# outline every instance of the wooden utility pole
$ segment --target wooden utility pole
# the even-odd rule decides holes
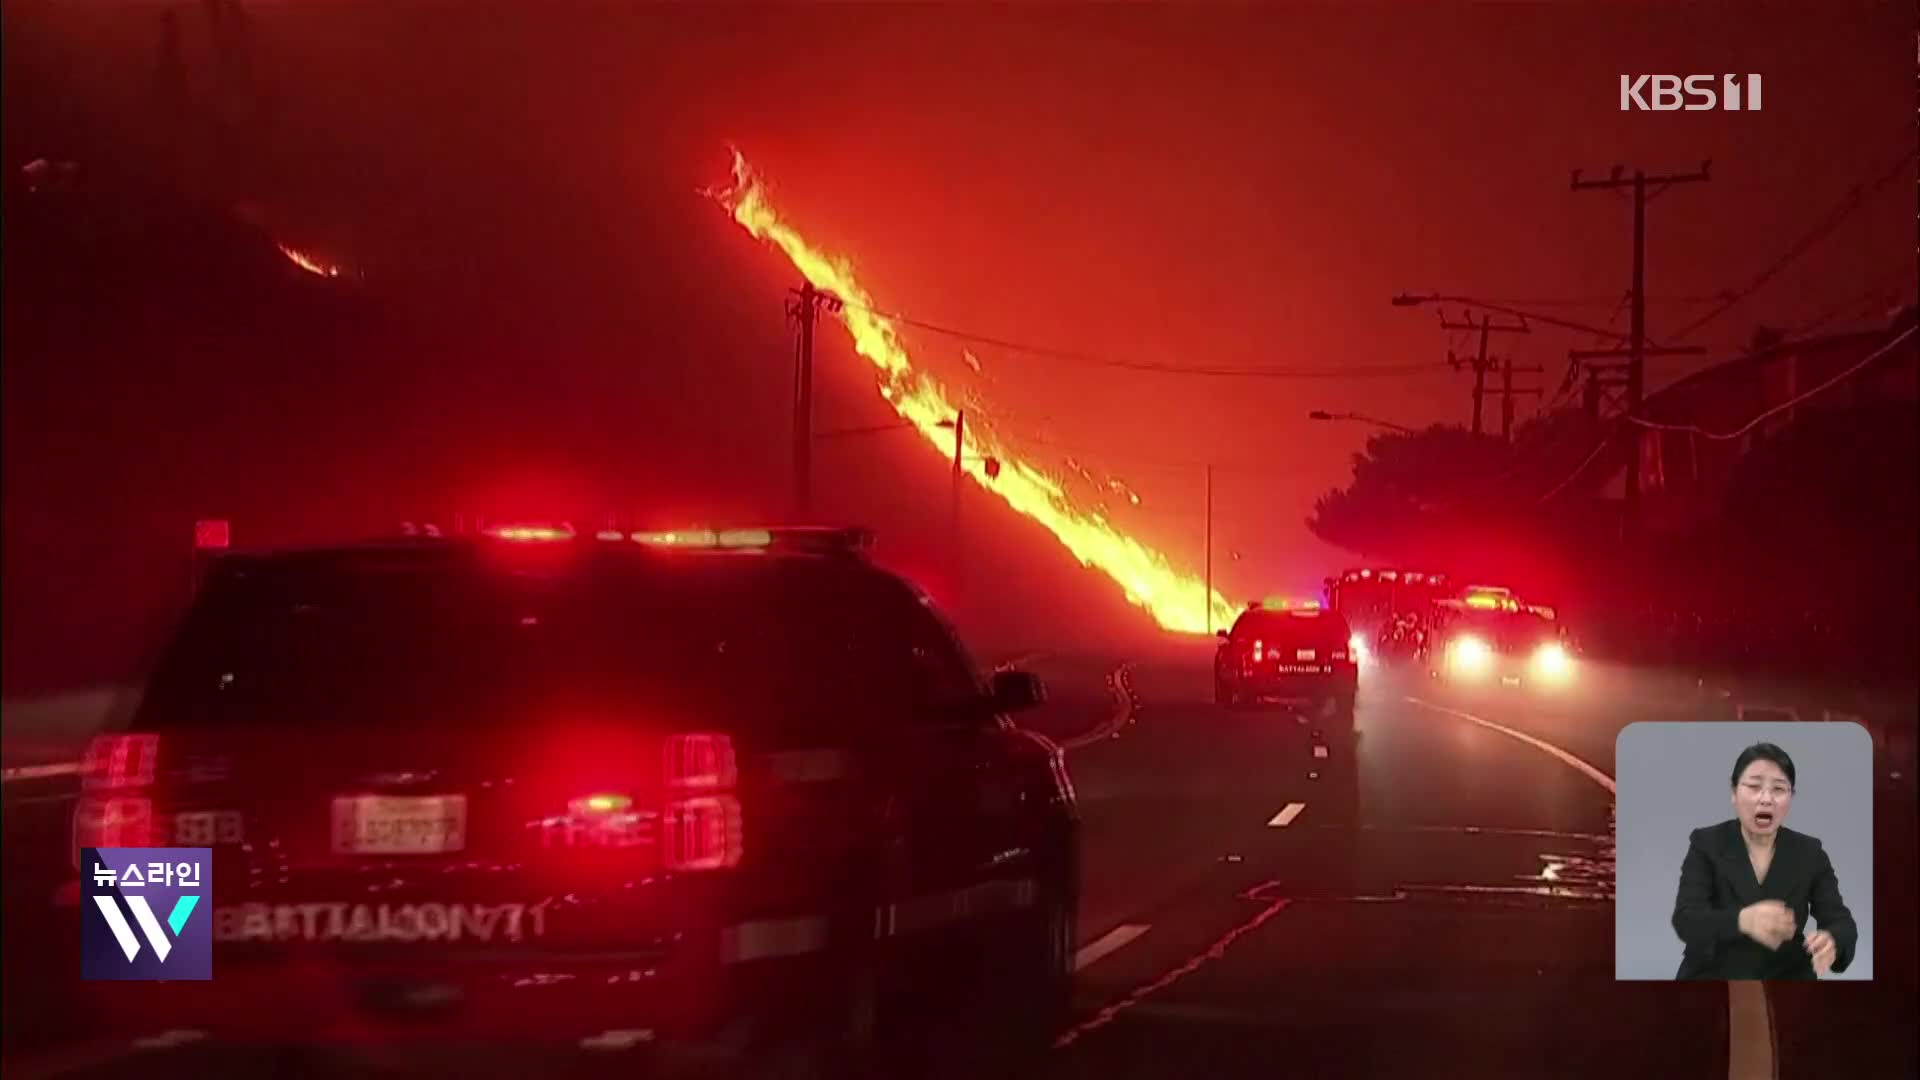
[[[1490,331],[1528,333],[1529,329],[1524,319],[1513,325],[1492,325],[1490,316],[1483,316],[1476,324],[1470,312],[1466,323],[1448,323],[1443,313],[1441,317],[1442,328],[1449,330],[1477,330],[1479,334],[1478,350],[1476,356],[1463,361],[1449,351],[1447,361],[1457,369],[1470,363],[1475,376],[1473,395],[1472,430],[1476,436],[1483,433],[1484,399],[1486,395],[1486,374],[1490,365],[1488,354],[1488,336]]]
[[[1650,176],[1637,168],[1628,178],[1623,167],[1615,166],[1607,180],[1583,181],[1579,170],[1572,172],[1572,191],[1631,188],[1633,195],[1633,230],[1631,285],[1631,324],[1628,344],[1624,350],[1611,350],[1611,355],[1625,354],[1627,361],[1626,385],[1628,425],[1633,426],[1633,448],[1625,478],[1625,503],[1622,524],[1623,539],[1632,540],[1638,536],[1640,501],[1640,459],[1638,422],[1641,418],[1645,383],[1645,360],[1649,356],[1703,351],[1699,349],[1648,349],[1645,334],[1645,213],[1648,184],[1658,185],[1661,190],[1672,184],[1710,180],[1710,162],[1704,162],[1695,173]]]
[[[798,321],[799,340],[795,374],[793,432],[793,501],[796,515],[803,519],[811,513],[811,459],[813,406],[812,401],[814,330],[819,308],[824,305],[832,312],[838,312],[843,307],[839,298],[818,290],[809,282],[804,282],[788,305],[788,315]]]
[[[1516,395],[1529,395],[1537,397],[1543,393],[1542,388],[1536,386],[1516,388],[1513,384],[1513,376],[1517,373],[1543,374],[1545,369],[1539,365],[1517,369],[1511,357],[1507,357],[1500,364],[1502,375],[1502,389],[1498,391],[1502,398],[1502,440],[1511,443],[1515,414],[1514,399]]]
[[[1206,479],[1205,488],[1205,590],[1203,598],[1203,605],[1206,611],[1205,620],[1206,633],[1210,638],[1215,630],[1212,623],[1211,600],[1214,594],[1213,583],[1213,484],[1214,466],[1208,463],[1205,470]]]

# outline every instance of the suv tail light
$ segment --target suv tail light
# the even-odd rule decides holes
[[[150,789],[156,778],[160,746],[158,734],[126,734],[96,737],[91,740],[82,761],[81,776],[83,793],[74,810],[72,860],[75,870],[81,867],[81,849],[88,847],[141,847],[154,846],[154,813]]]
[[[705,870],[737,866],[742,854],[742,808],[734,789],[737,782],[737,757],[731,737],[723,734],[695,733],[668,737],[663,751],[663,772],[668,798],[664,813],[661,849],[664,866],[671,870]]]
[[[738,779],[737,755],[732,739],[724,734],[696,733],[670,736],[662,744],[659,787],[644,786],[659,793],[657,802],[639,797],[639,789],[597,790],[569,799],[562,833],[566,846],[623,848],[643,844],[652,821],[661,868],[670,871],[714,870],[737,866],[743,854],[742,806],[736,790]],[[540,824],[548,828],[562,823],[558,818]]]
[[[678,800],[669,803],[663,821],[661,850],[663,863],[667,869],[686,871],[721,869],[737,865],[742,854],[741,805],[733,795],[711,795]]]
[[[733,787],[737,781],[737,761],[731,737],[725,735],[701,733],[670,736],[666,741],[663,758],[664,779],[669,790],[704,790]]]
[[[159,751],[159,736],[154,734],[127,734],[94,737],[90,742],[82,762],[81,776],[84,788],[91,790],[146,787],[154,781]]]

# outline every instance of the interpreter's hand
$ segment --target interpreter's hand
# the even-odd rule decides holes
[[[1830,933],[1823,930],[1816,930],[1806,933],[1804,942],[1817,974],[1822,975],[1829,973],[1837,956],[1837,943]]]
[[[1771,950],[1777,950],[1785,941],[1790,940],[1796,929],[1793,913],[1782,901],[1765,899],[1740,910],[1738,917],[1738,925],[1740,932]]]

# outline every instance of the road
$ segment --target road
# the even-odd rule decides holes
[[[1699,706],[1672,687],[1621,681],[1605,693],[1555,702],[1519,697],[1456,701],[1430,685],[1369,673],[1351,732],[1274,712],[1223,712],[1212,705],[1206,653],[1183,651],[1152,657],[1026,658],[1056,692],[1032,724],[1065,743],[1085,825],[1077,1016],[1041,1069],[1046,1077],[1270,1076],[1282,1070],[1313,1076],[1442,1076],[1885,1077],[1920,1075],[1910,1034],[1916,964],[1911,920],[1884,915],[1877,922],[1876,983],[1843,986],[1615,983],[1612,972],[1612,789],[1614,735],[1632,720],[1697,718]],[[1878,912],[1912,911],[1913,763],[1885,763],[1877,795]],[[136,1062],[188,1064],[192,1049],[144,1052]]]
[[[1599,698],[1452,700],[1430,685],[1370,676],[1351,736],[1267,713],[1229,714],[1212,707],[1205,665],[1193,661],[1131,668],[1136,714],[1119,737],[1079,749],[1070,762],[1089,831],[1083,937],[1096,944],[1080,974],[1081,1020],[1062,1040],[1051,1077],[1272,1076],[1280,1067],[1321,1076],[1695,1076],[1895,1076],[1917,1074],[1908,1016],[1915,1002],[1912,930],[1880,920],[1880,982],[1856,986],[1772,986],[1758,999],[1715,985],[1614,982],[1612,942],[1612,781],[1614,736],[1629,721],[1697,719],[1698,701],[1617,683]],[[1879,798],[1880,911],[1912,910],[1912,764]]]

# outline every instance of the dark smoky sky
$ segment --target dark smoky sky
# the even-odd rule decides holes
[[[137,175],[171,152],[188,158],[195,194],[223,206],[245,201],[275,236],[359,270],[358,297],[296,334],[268,301],[235,303],[213,272],[197,295],[184,263],[155,260],[166,302],[131,287],[95,304],[71,267],[37,337],[16,335],[16,282],[40,272],[8,245],[7,610],[47,572],[13,550],[137,575],[132,539],[176,519],[227,514],[304,535],[328,518],[399,512],[586,513],[609,507],[669,518],[767,514],[785,492],[790,339],[781,304],[796,275],[696,193],[725,180],[729,142],[766,173],[787,216],[820,245],[849,256],[878,301],[933,322],[1082,353],[1187,366],[1432,364],[1416,376],[1280,380],[1153,375],[1063,362],[911,331],[915,358],[978,396],[1002,432],[1054,469],[1064,454],[1139,491],[1141,507],[1114,506],[1115,519],[1191,568],[1200,565],[1203,461],[1234,464],[1216,480],[1218,558],[1229,595],[1309,589],[1341,555],[1310,538],[1302,523],[1316,494],[1342,482],[1365,427],[1308,423],[1309,409],[1352,410],[1411,425],[1467,420],[1470,378],[1440,364],[1466,338],[1439,329],[1435,311],[1387,305],[1403,289],[1504,298],[1579,321],[1624,326],[1631,208],[1612,192],[1569,192],[1571,169],[1689,171],[1711,158],[1714,180],[1671,188],[1649,207],[1649,327],[1656,339],[1709,310],[1698,298],[1743,285],[1825,221],[1853,190],[1896,170],[1751,297],[1687,338],[1724,356],[1762,324],[1790,327],[1913,292],[1914,24],[1907,4],[1815,4],[1754,10],[1604,4],[972,7],[254,3],[247,7],[256,92],[222,90],[201,4],[6,3],[6,162],[67,154]],[[945,492],[940,463],[910,435],[822,444],[817,479],[827,512],[871,520],[936,553]],[[1620,112],[1621,73],[1760,72],[1764,112]],[[825,428],[884,422],[871,377],[832,328],[822,336],[820,422]],[[154,102],[160,11],[176,7],[189,104],[170,121]],[[1542,328],[1495,341],[1558,391],[1568,350],[1596,340]],[[250,134],[213,139],[209,124],[249,105],[263,118]],[[1008,551],[1046,552],[1027,529],[995,524]],[[1059,555],[1033,554],[1025,579],[1057,577]],[[97,258],[159,241],[140,225]],[[1656,387],[1700,362],[1657,360]]]

